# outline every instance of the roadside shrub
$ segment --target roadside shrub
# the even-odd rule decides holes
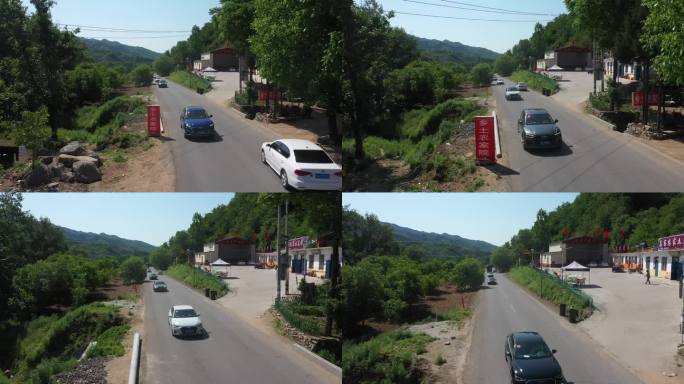
[[[484,268],[478,260],[473,258],[468,258],[459,262],[455,267],[452,282],[456,284],[460,290],[467,290],[476,289],[481,286],[484,281]]]
[[[206,288],[217,292],[217,297],[220,297],[226,294],[229,290],[228,286],[218,277],[199,269],[193,268],[187,265],[176,264],[169,267],[167,274],[189,286],[203,290]]]
[[[475,102],[456,99],[451,99],[434,107],[421,116],[414,114],[410,115],[411,119],[403,123],[401,129],[406,137],[416,142],[425,136],[433,134],[437,132],[443,120],[450,118],[457,121],[462,119],[475,110],[479,109]]]
[[[325,317],[305,315],[297,312],[297,309],[292,304],[281,301],[276,301],[274,307],[290,325],[303,332],[310,335],[319,336],[323,334]]]
[[[202,78],[192,73],[184,71],[176,71],[167,76],[170,80],[192,90],[200,89],[204,91],[211,89],[211,83],[205,79]]]
[[[513,73],[510,77],[512,81],[517,82],[526,82],[529,88],[539,91],[546,89],[550,90],[554,93],[560,90],[558,83],[554,80],[542,75],[525,70],[520,70]]]
[[[121,96],[110,100],[99,106],[89,106],[81,108],[77,111],[76,124],[76,129],[84,129],[90,132],[94,132],[97,128],[116,122],[117,129],[124,124],[125,116],[141,109],[138,109],[146,104],[140,98],[125,96]]]
[[[128,324],[118,326],[111,327],[97,337],[96,341],[97,343],[88,353],[88,357],[109,356],[122,356],[126,353],[122,342],[124,337],[130,328]]]
[[[422,378],[422,372],[411,368],[419,351],[425,351],[426,345],[434,339],[424,333],[414,334],[404,331],[391,331],[379,335],[367,341],[361,342],[348,341],[342,347],[342,366],[345,382],[354,383],[382,383],[415,384],[420,383]]]
[[[49,384],[52,382],[50,378],[51,376],[61,372],[67,371],[76,367],[79,363],[77,359],[71,359],[64,361],[55,358],[44,361],[37,365],[35,369],[31,371],[28,383],[33,384]]]

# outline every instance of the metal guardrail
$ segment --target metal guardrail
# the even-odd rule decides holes
[[[132,353],[130,365],[129,372],[128,384],[138,384],[138,378],[140,355],[140,335],[137,331],[134,335]]]
[[[493,111],[494,125],[495,144],[496,150],[496,157],[498,158],[502,158],[502,152],[500,136],[498,120],[498,118],[495,111]]]

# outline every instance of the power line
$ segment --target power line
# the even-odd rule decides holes
[[[456,17],[436,15],[431,15],[414,13],[397,11],[393,11],[393,13],[398,14],[407,15],[436,18],[451,19],[469,21],[473,21],[496,22],[534,22],[549,21],[553,20],[522,20],[500,19],[490,19],[470,18]]]
[[[440,7],[456,9],[468,10],[478,12],[492,13],[505,14],[517,15],[536,16],[556,16],[554,15],[537,13],[533,13],[500,9],[495,10],[491,9],[484,9],[470,8],[458,6],[441,4],[437,4],[428,2],[413,0],[402,0],[406,2],[421,4]],[[442,0],[438,0],[451,3],[462,4],[462,3],[450,1]],[[481,7],[484,8],[489,8],[487,7]]]
[[[92,36],[81,36],[79,37],[90,39],[148,39],[171,38],[178,38],[185,37],[188,35],[168,35],[164,36],[96,36],[98,37]]]
[[[448,0],[438,0],[440,1],[450,3],[470,6],[474,7],[487,9],[496,10],[504,12],[522,14],[528,15],[547,16],[558,16],[553,14],[536,13],[532,13],[521,11],[509,10],[500,8],[492,7],[477,5],[471,3],[467,3],[458,1]]]
[[[190,33],[193,31],[177,31],[179,30],[174,31],[154,30],[138,30],[132,29],[114,28],[94,26],[88,26],[71,24],[55,23],[57,25],[68,27],[74,27],[86,30],[91,30],[107,32],[123,32],[146,33]]]

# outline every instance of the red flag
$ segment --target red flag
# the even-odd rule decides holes
[[[606,239],[608,239],[610,235],[608,230],[605,230],[603,234],[603,238]]]
[[[562,234],[563,232],[563,235],[566,239],[570,233],[569,229],[565,228],[564,227]]]

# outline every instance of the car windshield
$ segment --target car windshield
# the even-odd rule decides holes
[[[510,91],[518,91],[518,88],[516,87],[511,87],[506,90]]]
[[[296,150],[294,151],[296,162],[299,163],[307,163],[328,164],[333,163],[329,156],[322,150]]]
[[[189,110],[186,115],[187,120],[188,119],[204,119],[208,118],[206,111],[198,109],[194,109],[196,110]]]
[[[519,342],[515,344],[515,358],[520,359],[530,359],[547,358],[551,356],[551,352],[543,341],[539,340],[533,340],[531,341]]]
[[[527,114],[526,117],[526,124],[529,125],[553,124],[554,122],[550,115],[545,113],[539,113],[537,114]]]
[[[175,311],[174,316],[176,318],[184,318],[197,317],[197,316],[196,312],[192,309],[181,309]]]

